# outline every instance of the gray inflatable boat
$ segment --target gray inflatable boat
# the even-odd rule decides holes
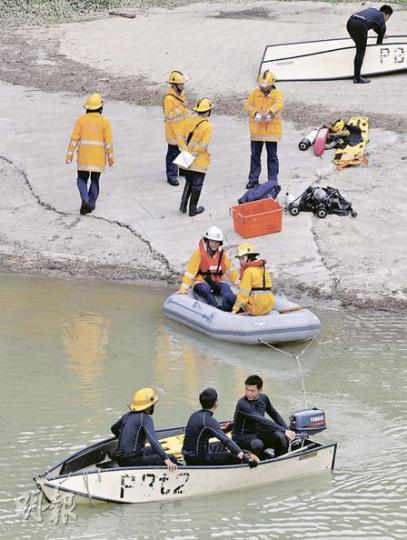
[[[276,303],[272,311],[265,316],[234,315],[209,305],[197,299],[191,294],[180,294],[174,293],[165,300],[163,307],[163,311],[166,317],[185,325],[215,339],[237,343],[256,345],[265,342],[272,344],[309,340],[316,336],[320,330],[320,322],[317,316],[309,310],[289,301],[284,295],[276,295]]]

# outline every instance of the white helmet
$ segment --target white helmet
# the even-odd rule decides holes
[[[223,242],[224,238],[223,233],[219,228],[215,226],[211,226],[205,233],[202,237],[208,240],[212,240],[220,242]]]

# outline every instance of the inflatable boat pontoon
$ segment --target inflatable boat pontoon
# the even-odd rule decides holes
[[[265,316],[234,315],[211,306],[197,299],[192,295],[174,293],[166,299],[163,308],[165,316],[183,324],[215,339],[244,344],[260,344],[264,342],[275,344],[288,342],[309,340],[317,335],[320,330],[320,322],[317,316],[310,311],[288,300],[283,296],[277,295],[275,305],[271,313]]]

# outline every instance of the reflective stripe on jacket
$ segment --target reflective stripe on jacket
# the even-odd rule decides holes
[[[192,115],[185,121],[184,132],[184,139],[182,144],[180,147],[181,150],[186,150],[193,155],[195,159],[188,169],[189,170],[203,173],[207,172],[210,162],[210,154],[208,151],[208,147],[212,137],[212,126],[208,119],[199,115]]]
[[[207,251],[205,241],[201,239],[198,249],[194,251],[187,265],[182,281],[180,292],[186,292],[196,283],[205,282],[203,275],[209,270],[211,279],[215,282],[224,281],[223,277],[224,273],[237,287],[238,283],[238,274],[234,268],[227,253],[222,249],[218,250],[213,256]],[[223,273],[219,275],[215,274],[218,269]]]
[[[258,87],[251,92],[242,109],[249,115],[249,124],[251,141],[280,142],[282,133],[282,123],[280,113],[284,109],[283,99],[283,95],[281,91],[275,88],[272,89],[267,96]],[[255,118],[256,113],[268,113],[273,115],[269,121],[256,121]]]
[[[165,138],[168,144],[175,145],[179,145],[183,138],[185,120],[191,115],[187,105],[186,95],[182,94],[177,94],[175,90],[171,87],[164,96],[163,101],[163,108],[165,127]]]
[[[275,297],[271,291],[272,281],[270,274],[265,268],[265,260],[259,260],[250,262],[246,264],[242,273],[240,283],[239,290],[235,304],[232,311],[236,313],[242,308],[251,315],[256,316],[265,315],[270,312],[275,302]]]
[[[97,112],[83,114],[77,120],[73,130],[68,148],[66,157],[72,159],[74,152],[77,151],[77,169],[83,171],[88,171],[103,172],[108,158],[114,161],[112,134],[111,125],[108,119]]]

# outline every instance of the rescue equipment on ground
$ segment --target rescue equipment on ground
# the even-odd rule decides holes
[[[298,198],[288,203],[287,208],[291,215],[296,216],[302,211],[310,211],[317,215],[321,219],[326,217],[327,214],[335,214],[341,216],[346,216],[350,214],[352,217],[356,217],[357,213],[352,209],[352,204],[341,195],[338,189],[331,187],[315,187],[309,186]]]
[[[329,133],[329,128],[325,126],[322,126],[318,131],[318,132],[313,145],[314,154],[317,156],[322,156],[323,152],[324,153]]]
[[[339,171],[350,165],[356,165],[362,163],[366,165],[368,164],[368,160],[364,153],[366,145],[368,141],[368,118],[364,116],[354,116],[349,119],[345,126],[345,131],[341,132],[346,135],[346,136],[337,150],[333,161]]]
[[[298,146],[301,151],[305,151],[313,145],[318,134],[319,129],[315,128],[305,137],[300,141]]]
[[[350,79],[354,77],[355,42],[349,37],[344,38],[280,44],[266,46],[261,60],[260,71],[271,69],[279,81],[290,81]],[[362,75],[367,76],[393,73],[399,71],[407,70],[407,36],[403,35],[387,36],[385,42],[377,45],[377,36],[368,36],[366,51],[362,68]]]
[[[282,214],[283,209],[276,199],[271,198],[263,199],[236,205],[231,207],[230,211],[233,219],[235,232],[244,238],[250,238],[278,232],[282,231]]]
[[[277,199],[278,195],[282,189],[278,184],[278,180],[275,178],[264,183],[256,185],[255,187],[250,188],[238,199],[238,203],[241,204],[255,201],[268,198]]]

